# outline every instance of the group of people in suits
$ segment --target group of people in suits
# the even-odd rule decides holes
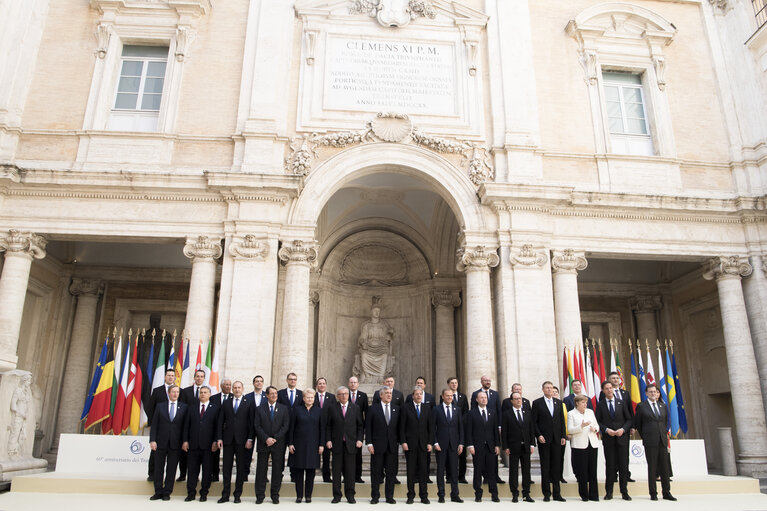
[[[333,504],[345,499],[355,504],[355,483],[361,482],[361,451],[365,443],[371,456],[371,504],[379,503],[383,483],[385,501],[393,504],[400,447],[405,454],[407,479],[407,503],[412,504],[417,496],[422,503],[430,503],[428,489],[431,454],[437,459],[437,501],[445,502],[447,481],[452,502],[462,502],[458,484],[465,481],[466,454],[472,455],[474,469],[473,486],[476,502],[482,502],[486,482],[492,501],[498,502],[498,459],[502,452],[508,457],[509,482],[513,503],[520,500],[519,473],[522,469],[521,499],[531,503],[531,455],[537,445],[540,457],[543,500],[564,501],[560,488],[565,444],[570,437],[573,466],[582,500],[598,500],[596,481],[597,434],[602,437],[606,464],[605,499],[611,499],[616,480],[624,500],[632,500],[627,491],[629,434],[632,427],[641,434],[647,455],[650,496],[656,500],[655,475],[661,475],[663,499],[676,500],[670,493],[665,405],[659,402],[657,387],[648,386],[647,398],[633,415],[629,398],[617,387],[617,373],[604,382],[596,410],[574,381],[574,393],[560,401],[552,382],[542,384],[543,396],[531,402],[522,396],[522,386],[515,382],[510,396],[502,401],[488,376],[482,376],[481,387],[468,398],[458,391],[458,378],[451,377],[437,399],[426,391],[425,380],[420,376],[407,396],[394,387],[394,377],[388,377],[370,399],[360,389],[356,376],[332,393],[327,392],[327,380],[319,378],[314,389],[297,389],[297,375],[288,373],[286,388],[266,387],[260,374],[253,378],[253,392],[245,394],[242,382],[222,380],[222,392],[212,396],[202,371],[196,371],[194,385],[181,389],[174,385],[175,372],[167,370],[164,385],[154,388],[147,409],[150,420],[150,472],[155,491],[150,500],[169,500],[181,456],[187,459],[187,501],[195,500],[200,477],[200,502],[206,499],[223,451],[223,488],[218,502],[241,502],[243,486],[248,476],[254,452],[257,456],[255,476],[256,504],[264,503],[268,482],[271,501],[278,504],[287,450],[291,481],[296,485],[296,502],[311,502],[316,471],[321,470],[324,482],[332,482]],[[236,476],[232,490],[232,472],[236,459]]]

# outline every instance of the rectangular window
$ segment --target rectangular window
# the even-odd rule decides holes
[[[757,27],[760,28],[767,23],[767,0],[752,0],[752,2],[755,13],[757,23]]]
[[[116,90],[114,105],[110,118],[108,129],[126,131],[156,131],[162,98],[169,47],[152,46],[125,45],[122,52],[120,74]]]
[[[631,73],[606,71],[602,75],[603,79],[609,131],[611,136],[612,152],[626,154],[653,155],[652,140],[648,126],[641,79],[640,75]]]

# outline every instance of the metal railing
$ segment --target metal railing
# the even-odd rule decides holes
[[[767,0],[752,0],[752,4],[754,9],[757,23],[757,27],[760,28],[767,23]]]

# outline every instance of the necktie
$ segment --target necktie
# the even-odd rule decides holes
[[[290,390],[290,400],[291,406],[293,405],[294,401],[294,391],[292,390]]]
[[[615,417],[615,411],[613,405],[613,400],[609,400],[608,402],[609,408],[610,417],[613,418]]]
[[[270,405],[270,418],[273,422],[274,416],[274,405]]]
[[[195,398],[198,399],[199,399],[199,387],[195,387]]]
[[[417,417],[420,418],[420,405],[416,404],[416,407]]]
[[[320,394],[320,407],[322,408],[324,405],[324,398],[323,394]]]
[[[390,418],[389,405],[387,404],[385,404],[385,417],[386,423],[388,426],[390,422]]]
[[[653,411],[656,418],[660,417],[659,416],[659,411],[657,405],[657,403],[653,402],[652,407],[653,405]]]
[[[175,402],[171,402],[170,407],[170,420],[173,421],[175,417]]]
[[[203,404],[201,405],[200,418],[202,419],[203,416],[205,412],[205,404]]]
[[[454,394],[453,398],[453,402],[457,404],[458,404],[458,394],[456,394],[458,393]]]
[[[523,424],[523,420],[521,410],[516,410],[517,414],[517,417],[519,424]]]
[[[343,405],[342,408],[342,414],[344,418],[346,414],[346,405]]]
[[[446,406],[446,414],[448,422],[451,422],[452,420],[451,410],[450,406]]]
[[[235,398],[234,407],[234,412],[236,413],[238,409],[239,403],[239,398]]]
[[[554,415],[554,411],[553,402],[551,399],[547,399],[547,405],[552,416]]]
[[[356,404],[356,391],[354,392],[352,392],[352,402]]]
[[[488,418],[487,417],[486,410],[483,409],[482,412],[482,417],[484,422],[487,422]]]

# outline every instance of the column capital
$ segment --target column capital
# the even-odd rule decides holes
[[[433,289],[431,293],[432,305],[436,308],[442,306],[453,308],[457,307],[462,304],[458,291],[449,289]]]
[[[637,295],[637,296],[629,298],[629,305],[632,311],[637,312],[651,312],[661,310],[663,306],[661,295]]]
[[[456,254],[458,261],[456,267],[458,271],[465,272],[481,270],[489,270],[490,267],[494,267],[498,265],[500,261],[499,257],[494,249],[490,249],[482,245],[478,245],[473,247],[463,247],[459,249]]]
[[[87,279],[76,277],[74,277],[69,288],[70,293],[75,296],[86,295],[93,295],[97,297],[103,293],[104,289],[103,281],[99,280]]]
[[[540,268],[549,260],[545,250],[541,249],[537,249],[531,244],[525,244],[518,248],[512,247],[510,253],[510,261],[513,267],[527,267],[531,268],[535,267]]]
[[[15,229],[11,229],[5,233],[0,235],[0,252],[5,252],[6,257],[15,256],[27,257],[30,259],[43,259],[46,255],[45,248],[47,244],[47,240],[42,236],[28,231],[20,231]]]
[[[711,259],[704,264],[704,270],[703,277],[707,280],[738,279],[750,275],[753,270],[752,266],[748,262],[747,258],[738,256],[719,256]]]
[[[314,268],[317,264],[318,249],[316,241],[305,242],[301,240],[295,240],[291,241],[283,241],[278,254],[279,259],[286,264],[298,263],[299,264],[306,264]]]
[[[551,260],[553,273],[576,273],[584,270],[588,267],[588,263],[583,252],[577,252],[572,249],[565,249],[563,250],[556,250],[552,251],[552,258]]]
[[[252,234],[234,236],[232,240],[228,245],[228,251],[231,256],[235,258],[250,259],[265,259],[269,253],[269,245],[267,240],[263,239],[259,239]]]
[[[221,257],[222,253],[221,241],[219,238],[206,236],[198,236],[196,237],[188,237],[183,251],[184,255],[192,260],[193,264],[198,261],[212,261]]]

